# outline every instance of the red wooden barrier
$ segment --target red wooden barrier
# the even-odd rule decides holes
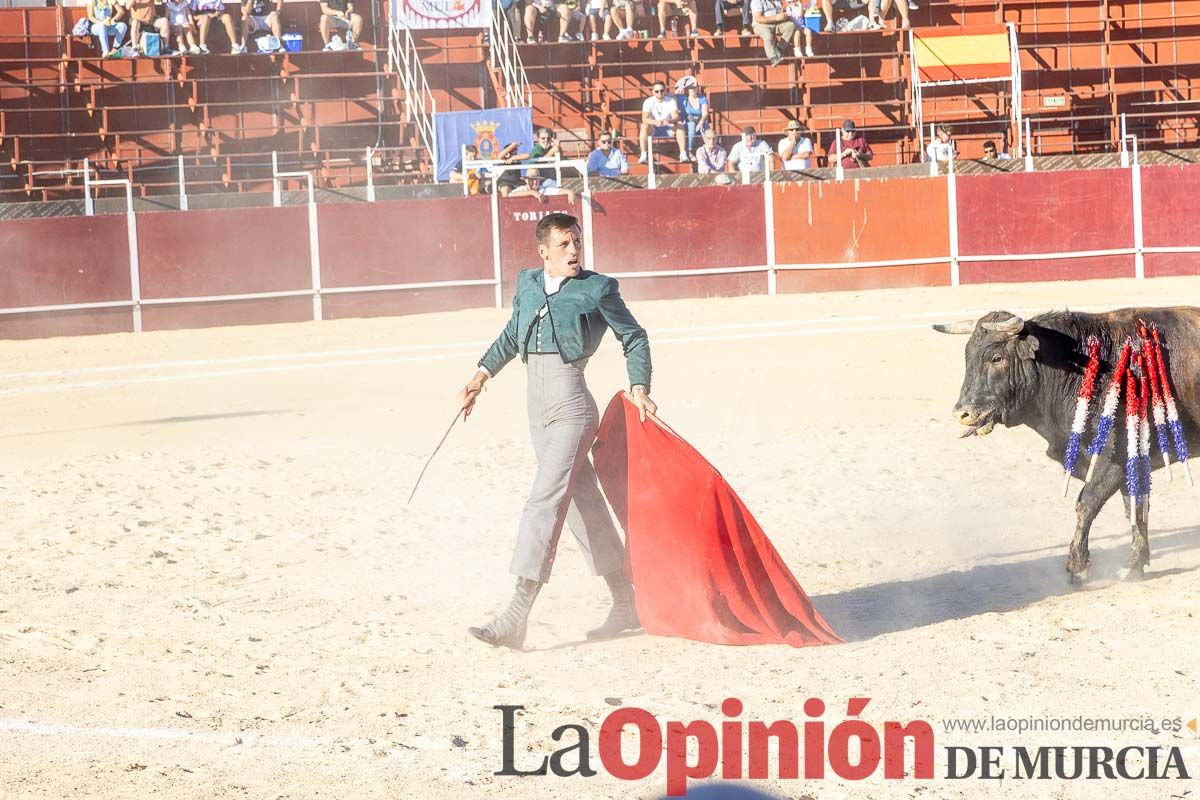
[[[970,260],[973,255],[1060,253],[1133,247],[1134,243],[1130,170],[1109,169],[966,176],[957,178],[957,201],[961,283],[1024,281],[1070,280],[1134,276],[1134,259],[1132,255],[984,262]]]
[[[324,288],[422,283],[442,281],[490,279],[494,276],[490,205],[487,197],[462,197],[411,202],[400,201],[323,205],[318,207],[319,243],[322,283]],[[323,316],[328,319],[442,311],[493,305],[494,289],[490,286],[450,287],[323,295]]]
[[[936,263],[846,269],[780,270],[777,279],[778,292],[811,291],[944,285],[949,284],[949,237],[946,181],[938,179],[919,178],[875,181],[813,182],[776,184],[773,189],[776,264],[831,264],[937,258],[947,259]]]
[[[1194,198],[1200,196],[1200,166],[1172,166],[1142,167],[1143,238],[1145,247],[1166,246],[1200,246],[1200,229],[1195,220],[1196,211]],[[1146,277],[1200,274],[1200,253],[1149,253],[1144,256]]]

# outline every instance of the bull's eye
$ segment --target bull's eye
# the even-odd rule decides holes
[[[1004,355],[998,352],[993,354],[990,360],[992,364],[997,364],[1001,363],[1004,359]]]

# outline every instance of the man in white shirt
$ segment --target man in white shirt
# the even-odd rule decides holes
[[[951,128],[945,124],[937,126],[935,139],[929,143],[926,150],[927,160],[945,163],[957,157],[955,145],[951,135]]]
[[[783,164],[783,168],[789,170],[804,170],[812,168],[813,142],[806,134],[802,125],[798,120],[793,120],[788,123],[785,131],[785,135],[778,144],[778,154]]]
[[[993,140],[988,140],[983,143],[983,159],[990,159],[1008,160],[1013,157],[1007,152],[998,152],[996,144]]]
[[[745,173],[751,173],[763,170],[772,165],[773,151],[770,145],[764,141],[756,139],[756,130],[752,127],[745,127],[742,131],[741,139],[731,148],[726,164],[726,171],[731,172],[739,171]]]
[[[684,129],[681,120],[681,113],[675,98],[666,94],[666,84],[662,81],[656,81],[652,87],[652,95],[643,102],[640,138],[641,155],[638,163],[646,163],[649,159],[649,140],[651,136],[658,137],[674,136],[679,150],[679,161],[691,161],[686,149]]]

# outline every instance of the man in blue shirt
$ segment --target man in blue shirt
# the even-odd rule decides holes
[[[623,153],[613,145],[613,135],[607,131],[599,135],[597,148],[590,153],[586,169],[589,175],[598,175],[602,177],[617,177],[629,173],[629,165]]]

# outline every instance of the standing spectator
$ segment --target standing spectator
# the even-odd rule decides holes
[[[791,120],[785,130],[785,135],[778,144],[778,154],[783,164],[783,168],[789,170],[804,170],[812,168],[813,143],[801,123],[796,120]]]
[[[241,25],[242,45],[241,52],[246,52],[250,35],[257,33],[268,33],[272,35],[277,43],[275,49],[282,49],[282,38],[281,24],[282,8],[284,0],[245,0],[242,10],[242,21]],[[273,52],[273,50],[264,51],[260,46],[259,52]]]
[[[841,129],[841,163],[844,168],[856,168],[869,166],[874,154],[862,133],[857,130],[854,121],[846,119]],[[828,161],[832,165],[837,163],[837,136],[831,140],[827,153]]]
[[[597,146],[589,155],[587,166],[588,174],[611,178],[629,173],[629,166],[624,154],[615,146],[614,135],[605,131],[598,137]]]
[[[520,43],[522,36],[522,15],[521,0],[499,0],[499,6],[515,41]]]
[[[225,27],[230,45],[230,53],[237,54],[244,52],[238,40],[231,13],[227,10],[222,0],[192,0],[192,7],[193,17],[198,28],[199,49],[204,55],[210,52],[207,43],[208,32],[213,18],[219,18]]]
[[[990,159],[1008,160],[1013,157],[1006,152],[998,152],[996,144],[993,140],[988,140],[983,143],[983,159]]]
[[[711,127],[703,131],[703,145],[695,152],[697,171],[702,174],[711,173],[721,173],[725,168],[728,155],[726,150],[717,142],[715,133]]]
[[[168,21],[171,34],[176,38],[176,48],[179,53],[201,54],[195,38],[195,21],[190,9],[189,0],[166,0],[166,6]]]
[[[690,154],[694,153],[694,146],[698,137],[708,128],[709,106],[709,101],[702,93],[698,83],[693,79],[686,87],[682,105],[683,114],[686,121],[686,132],[687,152]],[[689,156],[690,161],[694,159]]]
[[[88,0],[86,11],[87,17],[91,25],[91,31],[99,41],[103,58],[120,57],[119,48],[128,29],[127,23],[120,21],[126,10],[114,0]]]
[[[686,147],[684,130],[681,119],[681,112],[674,97],[666,95],[666,84],[662,81],[656,81],[652,86],[652,95],[643,102],[640,135],[641,152],[638,163],[647,163],[649,156],[649,140],[651,136],[658,137],[674,136],[679,149],[679,161],[689,161]]]
[[[935,137],[926,148],[927,161],[948,162],[957,157],[956,149],[951,130],[947,124],[937,125]]]
[[[169,49],[170,41],[170,31],[164,11],[155,0],[118,0],[119,4],[124,6],[129,15],[130,21],[130,43],[135,48],[134,52],[135,56],[140,52],[144,53],[141,36],[143,32],[142,27],[146,26],[159,35],[161,43],[160,51]]]
[[[347,31],[346,44],[346,49],[357,49],[357,40],[361,33],[363,18],[354,11],[354,2],[350,0],[321,0],[320,6],[322,14],[319,23],[319,31],[324,43],[324,50],[331,50],[336,48],[331,39],[334,28]]]
[[[742,132],[740,141],[735,144],[729,154],[726,166],[727,171],[732,172],[736,170],[745,173],[750,173],[764,170],[772,166],[773,151],[769,144],[756,138],[756,130],[752,127],[744,127]]]
[[[608,0],[588,0],[585,21],[590,30],[590,41],[597,41],[600,37],[601,31],[603,31],[603,37],[606,41],[611,38],[611,28],[612,24],[611,17],[608,11]]]
[[[784,10],[781,0],[750,0],[754,32],[763,39],[765,52],[772,66],[777,65],[783,61],[783,56],[780,54],[778,40],[791,43],[796,53],[800,54],[799,41],[799,31],[796,24]]]
[[[668,27],[667,18],[673,6],[676,14],[686,15],[690,24],[690,37],[697,37],[699,33],[698,28],[698,14],[695,0],[658,0],[658,16],[660,27],[659,38],[666,38]]]

